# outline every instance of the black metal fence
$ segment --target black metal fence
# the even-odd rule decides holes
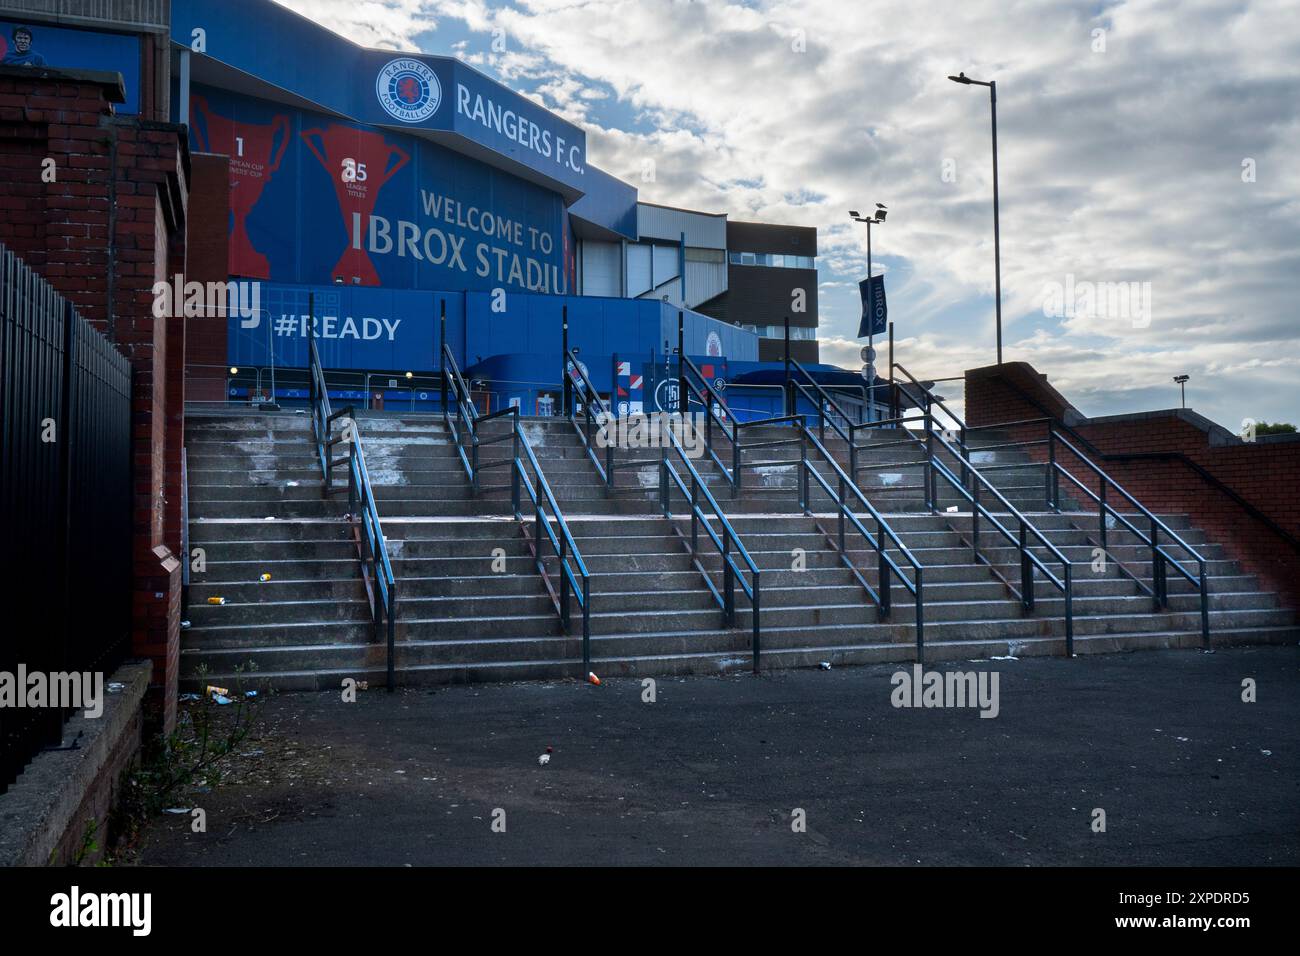
[[[68,711],[32,706],[22,675],[70,672],[112,673],[130,646],[132,574],[131,375],[129,362],[38,275],[0,243],[0,503],[4,520],[1,545],[6,554],[0,629],[0,682],[8,681],[8,695],[0,685],[0,793],[42,747],[60,745]]]

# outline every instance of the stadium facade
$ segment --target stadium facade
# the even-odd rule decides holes
[[[416,407],[430,398],[420,387],[437,368],[437,324],[445,311],[448,342],[489,408],[518,403],[527,414],[552,408],[558,381],[562,315],[598,389],[613,390],[616,358],[630,365],[631,407],[673,407],[666,358],[677,346],[679,314],[686,353],[706,360],[717,378],[730,383],[771,379],[765,364],[781,358],[781,317],[792,312],[797,359],[816,362],[816,229],[730,223],[724,216],[640,202],[636,188],[588,163],[585,131],[455,58],[363,48],[270,0],[120,0],[93,18],[76,16],[76,3],[8,4],[0,31],[27,30],[23,56],[47,66],[120,71],[127,95],[117,112],[185,125],[192,161],[187,281],[257,280],[256,315],[231,308],[225,321],[191,322],[187,334],[187,400],[270,398],[273,369],[306,368],[308,335],[314,330],[323,361],[354,399]],[[292,376],[280,371],[275,398],[298,398]]]

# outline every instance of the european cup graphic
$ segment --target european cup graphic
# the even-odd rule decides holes
[[[230,156],[232,227],[229,257],[230,274],[253,278],[270,279],[270,267],[267,257],[254,248],[246,228],[247,219],[279,165],[290,139],[291,123],[287,114],[276,115],[268,125],[238,122],[213,112],[203,96],[191,95],[191,114],[203,121],[193,125],[195,139],[202,151],[225,154]]]
[[[409,153],[387,143],[381,134],[337,124],[324,128],[315,128],[303,131],[300,136],[332,178],[348,241],[342,255],[333,269],[332,277],[342,277],[345,283],[352,284],[355,277],[363,285],[380,286],[379,276],[365,249],[370,217],[374,212],[380,190],[409,160]],[[355,215],[360,217],[360,249],[353,242]]]

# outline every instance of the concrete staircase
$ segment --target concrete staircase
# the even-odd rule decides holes
[[[349,523],[345,519],[347,498],[322,500],[320,470],[315,460],[307,416],[257,413],[189,414],[186,427],[191,551],[202,548],[204,569],[191,571],[189,626],[182,635],[181,680],[190,689],[210,683],[229,688],[254,664],[259,671],[276,671],[273,651],[286,647],[347,646],[360,659],[382,659],[382,648],[370,642],[370,617]]]
[[[259,677],[283,689],[334,687],[346,676],[383,682],[385,645],[371,638],[368,610],[347,520],[347,494],[323,500],[306,417],[251,413],[191,419],[188,434],[192,544],[211,548],[208,571],[194,576],[190,629],[184,639],[183,674],[190,685],[234,680],[238,664],[255,661]],[[513,520],[508,467],[486,468],[476,497],[440,419],[363,414],[359,422],[398,585],[397,667],[403,683],[581,677],[580,615],[563,634],[552,599],[537,571],[525,537],[533,523]],[[608,494],[570,424],[559,420],[527,420],[524,427],[591,573],[593,669],[602,676],[727,672],[751,668],[751,611],[738,587],[736,628],[723,628],[721,611],[688,553],[686,508],[675,494],[673,522],[661,517],[656,465],[616,468],[615,492]],[[894,583],[892,617],[884,622],[830,544],[835,519],[802,514],[796,503],[797,446],[744,452],[747,461],[787,458],[759,471],[747,470],[738,496],[706,456],[695,463],[761,570],[763,668],[912,660],[915,652],[914,605],[904,588]],[[1045,581],[1036,585],[1036,608],[1027,616],[992,568],[1015,582],[1016,551],[984,527],[979,562],[968,547],[970,512],[922,514],[920,452],[884,429],[871,433],[859,483],[925,568],[926,660],[1064,652],[1063,600]],[[1111,560],[1103,573],[1090,573],[1096,515],[1044,513],[1042,469],[1014,450],[998,450],[985,460],[1003,465],[989,476],[1075,564],[1075,652],[1200,645],[1197,594],[1170,574],[1171,607],[1160,614]],[[1180,516],[1164,519],[1210,560],[1211,628],[1215,641],[1270,642],[1296,640],[1295,619]],[[1150,567],[1132,540],[1112,530],[1110,554],[1149,582]],[[859,537],[851,557],[874,588],[876,556]],[[702,534],[701,565],[720,587],[721,560]],[[511,442],[482,446],[480,464],[508,460]],[[939,507],[959,503],[955,492],[939,480]],[[776,429],[755,428],[745,442],[781,437]],[[618,451],[618,461],[658,456],[651,450]],[[846,463],[845,443],[827,438],[826,448]],[[814,513],[829,504],[823,493],[812,492]],[[202,600],[220,594],[228,604],[209,608]],[[719,442],[719,457],[730,463],[730,448]]]

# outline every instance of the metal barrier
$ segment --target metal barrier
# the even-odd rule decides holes
[[[760,571],[727,518],[681,445],[669,421],[660,418],[660,428],[667,433],[659,436],[660,457],[660,503],[665,518],[671,518],[671,486],[675,485],[689,503],[691,518],[689,545],[693,565],[702,575],[708,588],[723,611],[724,627],[735,627],[735,583],[738,579],[742,589],[750,600],[752,609],[752,667],[755,674],[759,673],[761,648],[761,600]],[[723,583],[721,592],[713,583],[699,556],[699,528],[701,524],[718,551],[722,562]],[[731,552],[733,548],[751,572],[752,584],[746,582]],[[721,536],[713,528],[701,506],[701,500],[708,505],[721,527]],[[689,487],[672,460],[670,450],[685,467],[690,479]],[[681,427],[691,427],[684,419]]]
[[[607,495],[613,491],[616,468],[640,467],[649,464],[658,465],[660,482],[660,505],[665,518],[671,518],[670,486],[676,485],[688,502],[691,515],[691,530],[688,542],[693,566],[700,572],[707,586],[723,612],[724,627],[735,627],[735,581],[739,581],[752,606],[752,652],[754,673],[758,673],[761,650],[761,606],[760,573],[744,545],[681,445],[668,413],[649,416],[649,427],[661,430],[654,443],[661,449],[657,458],[616,461],[614,440],[606,440],[603,464],[595,450],[592,428],[603,429],[617,423],[610,408],[595,389],[578,359],[577,350],[568,348],[566,309],[564,326],[563,413],[575,427],[589,457],[605,485]],[[699,528],[701,523],[722,557],[723,589],[716,587],[699,557]],[[732,554],[733,548],[750,571],[753,584],[746,582]],[[721,535],[710,524],[702,505],[707,505],[722,527]],[[689,483],[671,459],[675,454],[689,477]],[[689,417],[679,417],[679,427],[690,428]],[[575,405],[581,403],[583,420],[579,425]],[[725,473],[710,445],[709,452]]]
[[[795,374],[790,379],[792,393],[791,412],[797,412],[797,398],[801,395],[818,409],[819,435],[821,442],[825,441],[827,423],[849,445],[850,474],[856,484],[858,469],[858,453],[860,448],[856,440],[856,434],[860,430],[880,427],[882,423],[854,421],[825,389],[797,360],[790,358],[789,365]],[[801,376],[808,380],[806,385],[795,376]]]
[[[686,398],[683,404],[689,408],[690,395],[694,394],[709,411],[705,420],[705,445],[710,457],[731,487],[733,496],[742,489],[744,468],[756,469],[778,465],[789,465],[789,461],[784,459],[774,460],[744,461],[742,451],[776,447],[796,442],[798,438],[742,443],[742,436],[745,429],[771,425],[789,424],[803,419],[797,415],[781,415],[742,421],[737,418],[727,402],[700,371],[689,357],[684,356],[679,368],[681,384],[678,389]],[[731,445],[731,463],[729,467],[723,463],[713,448],[713,429],[714,423]],[[726,412],[725,417],[717,412],[718,408]]]
[[[1167,564],[1199,590],[1202,643],[1209,646],[1208,585],[1205,559],[1060,433],[1054,419],[1048,418],[970,427],[899,363],[892,366],[905,376],[912,389],[897,392],[893,401],[900,404],[904,395],[925,413],[927,441],[935,440],[932,407],[940,407],[957,426],[952,433],[961,435],[956,446],[940,435],[938,439],[946,451],[962,464],[964,470],[974,472],[968,460],[968,438],[973,432],[1022,426],[1044,426],[1047,434],[1043,442],[1011,441],[980,447],[980,451],[1033,444],[1047,444],[1045,496],[1048,506],[1059,513],[1059,478],[1063,475],[1098,505],[1099,531],[1102,550],[1109,556],[1106,539],[1108,517],[1123,525],[1151,550],[1152,584],[1148,586],[1121,562],[1112,558],[1121,572],[1152,598],[1154,609],[1168,608]],[[1060,463],[1057,454],[1058,445],[1076,457],[1096,478],[1100,490],[1096,493]],[[1146,533],[1107,502],[1108,489],[1117,493],[1147,521],[1150,531]],[[1172,544],[1182,549],[1197,565],[1196,574],[1189,570],[1160,542],[1161,531]],[[998,494],[1001,503],[1022,522],[1020,537],[1024,539],[1026,519]],[[1069,567],[1066,561],[1066,584],[1069,580]],[[1067,592],[1067,615],[1071,598]],[[1038,539],[1046,540],[1034,529]],[[1022,569],[1022,587],[1026,578]],[[979,476],[986,487],[993,488]]]
[[[800,507],[810,516],[809,476],[813,477],[834,503],[838,522],[838,532],[834,541],[842,561],[875,604],[881,620],[888,620],[891,613],[891,572],[914,597],[917,662],[924,661],[924,626],[923,567],[871,503],[801,418],[798,423],[801,458],[798,487]],[[878,590],[872,588],[850,559],[846,545],[846,523],[851,524],[878,555]],[[807,457],[807,447],[810,442],[834,471],[839,491],[834,490]],[[849,506],[848,489],[876,522],[876,537],[870,534]],[[892,543],[912,567],[914,580],[909,581],[898,565],[887,553],[887,543]]]
[[[562,399],[562,414],[574,427],[588,457],[601,477],[607,495],[613,492],[616,465],[613,442],[606,442],[604,449],[604,463],[596,450],[598,445],[596,438],[612,419],[609,407],[596,390],[578,359],[576,350],[565,350],[566,363]],[[624,466],[650,464],[653,460],[642,460],[635,462],[624,462]],[[582,420],[579,424],[579,405]]]
[[[186,619],[188,615],[191,578],[191,552],[189,542],[189,497],[187,449],[183,446],[181,450],[181,561],[182,569],[181,614],[182,619]]]
[[[510,468],[512,509],[532,553],[535,568],[541,577],[566,635],[571,623],[570,593],[577,602],[582,616],[582,653],[584,677],[591,672],[590,633],[591,577],[572,533],[527,437],[522,430],[518,407],[510,406],[485,416],[478,413],[445,338],[445,304],[441,319],[444,332],[441,349],[443,419],[476,495],[480,489],[479,477],[483,470],[504,465]],[[482,462],[480,448],[504,441],[512,442],[510,457],[498,461]],[[543,539],[548,542],[558,564],[558,590],[552,582],[546,567]],[[498,420],[510,422],[504,434],[486,437],[479,433],[483,425]],[[521,488],[527,495],[533,515],[531,537],[522,509]],[[533,474],[530,478],[525,462]]]
[[[727,413],[725,417],[711,413],[705,424],[714,420],[732,445],[732,465],[729,470],[719,462],[712,449],[712,432],[708,431],[707,444],[714,461],[730,481],[734,494],[742,488],[743,470],[793,464],[785,458],[744,461],[742,452],[799,444],[798,485],[800,509],[812,517],[809,496],[809,476],[814,477],[834,504],[838,522],[837,536],[825,535],[837,548],[843,563],[853,575],[877,609],[881,620],[887,620],[891,612],[891,574],[899,579],[915,599],[917,660],[924,660],[924,636],[923,567],[903,544],[898,535],[808,427],[804,415],[785,415],[742,422],[738,421],[726,402],[699,372],[688,357],[682,363],[682,378],[688,390],[710,405],[715,403]],[[850,525],[863,536],[868,545],[879,557],[879,588],[873,588],[853,562],[846,547],[846,529]],[[745,429],[770,425],[791,426],[797,430],[791,437],[744,443],[742,439]],[[838,493],[809,461],[807,451],[810,442],[836,474]],[[913,580],[909,580],[898,565],[886,552],[891,542],[913,568]],[[876,535],[870,534],[851,506],[852,497],[856,499],[876,523]],[[822,434],[826,416],[822,415]]]
[[[239,367],[219,365],[187,363],[184,370],[185,386],[185,405],[187,410],[255,405],[262,400],[262,371],[255,367]]]
[[[11,561],[7,564],[5,602],[12,619],[0,636],[0,673],[17,674],[20,666],[32,674],[83,673],[111,673],[129,652],[132,623],[132,529],[133,525],[131,363],[37,273],[0,243],[0,494]],[[0,707],[0,793],[44,746],[61,746],[65,718],[74,712],[51,707]]]
[[[313,331],[309,339],[309,400],[313,439],[322,472],[324,497],[331,493],[334,468],[341,465],[347,467],[349,512],[370,606],[375,636],[386,622],[387,657],[387,686],[390,692],[395,689],[395,629],[397,589],[366,463],[362,438],[353,407],[348,406],[337,412],[332,411],[325,376],[321,367],[314,334],[314,300],[308,308]],[[333,457],[333,448],[340,444],[347,445],[347,455],[337,458]],[[342,419],[338,436],[334,434],[335,422]]]

